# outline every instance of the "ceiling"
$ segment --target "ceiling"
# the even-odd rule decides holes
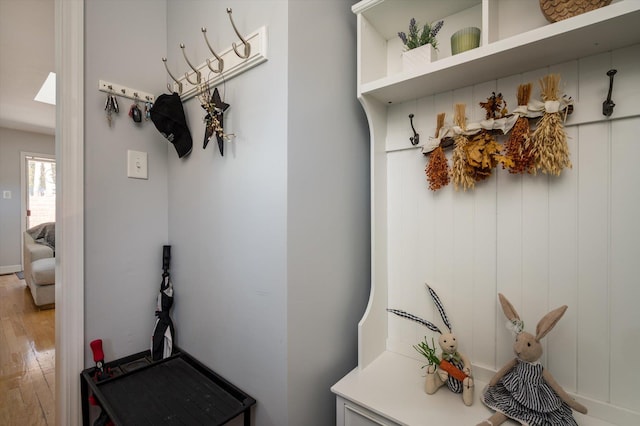
[[[55,63],[54,0],[0,0],[0,127],[49,134],[54,134],[55,126],[55,106],[38,102],[33,100],[49,73],[54,71]]]

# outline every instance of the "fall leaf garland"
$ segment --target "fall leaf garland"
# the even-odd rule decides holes
[[[449,184],[450,178],[449,174],[450,174],[448,162],[441,145],[439,144],[431,153],[429,162],[425,169],[426,174],[430,190],[435,191]],[[436,139],[439,135],[440,129],[444,126],[445,113],[439,113],[437,116],[437,123],[435,135]]]
[[[422,154],[431,154],[430,160],[425,170],[430,190],[436,191],[445,186],[452,180],[456,191],[462,188],[464,191],[475,188],[475,184],[490,177],[494,169],[499,164],[513,174],[531,173],[536,174],[539,169],[546,174],[559,175],[562,169],[571,166],[566,134],[563,125],[566,114],[571,112],[572,99],[566,96],[558,97],[559,75],[547,75],[539,81],[542,88],[541,100],[530,100],[532,84],[523,84],[518,87],[517,96],[518,105],[513,113],[509,115],[502,94],[493,92],[486,102],[479,102],[480,107],[486,112],[486,118],[478,122],[466,123],[465,104],[455,104],[453,125],[444,125],[444,112],[437,115],[436,137],[422,147]],[[450,168],[443,150],[453,143],[452,165]],[[497,141],[496,135],[509,135],[502,154],[503,146]],[[532,131],[528,120],[541,117],[535,130]]]

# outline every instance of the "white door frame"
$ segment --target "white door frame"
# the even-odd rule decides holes
[[[80,374],[84,367],[84,200],[84,52],[84,0],[55,0],[55,20],[56,94],[56,118],[55,149],[57,162],[56,185],[56,281],[55,292],[56,306],[55,325],[56,333],[55,372],[56,376],[55,403],[56,425],[74,426],[81,425]]]
[[[24,248],[23,250],[24,241],[22,234],[26,229],[26,211],[28,195],[27,194],[26,170],[25,166],[27,157],[34,157],[52,160],[56,162],[55,155],[21,151],[20,154],[20,181],[21,201],[21,239],[20,237],[21,245],[21,262],[23,272],[24,270]]]

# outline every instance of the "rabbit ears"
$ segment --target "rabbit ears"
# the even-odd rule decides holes
[[[387,309],[387,311],[394,314],[399,316],[419,323],[425,326],[429,329],[442,335],[442,332],[437,326],[430,322],[426,320],[415,315],[409,313],[405,311],[396,309]],[[450,333],[452,333],[452,327],[450,322],[445,312],[443,305],[438,296],[432,288],[426,284],[425,285],[435,304],[441,316],[444,323],[449,330]]]
[[[426,288],[431,296],[433,301],[436,306],[445,325],[449,330],[451,334],[453,332],[451,323],[448,318],[444,309],[443,305],[438,296],[435,292],[429,285],[425,283]]]
[[[562,317],[568,308],[568,305],[563,305],[546,314],[538,323],[536,329],[536,335],[535,340],[538,341],[544,337],[550,331],[554,328],[557,323]],[[499,300],[505,315],[510,321],[514,323],[521,322],[520,318],[517,312],[510,302],[503,294],[499,293]]]

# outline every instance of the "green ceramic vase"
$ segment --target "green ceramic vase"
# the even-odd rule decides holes
[[[453,55],[478,47],[480,43],[480,34],[481,30],[476,27],[468,27],[460,30],[455,33],[451,36],[451,50]]]

